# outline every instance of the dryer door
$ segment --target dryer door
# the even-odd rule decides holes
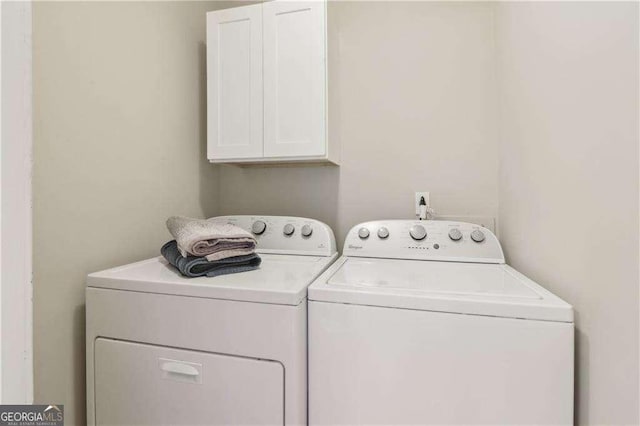
[[[96,425],[267,425],[284,424],[284,368],[279,362],[215,354],[98,338],[95,343],[95,373]]]

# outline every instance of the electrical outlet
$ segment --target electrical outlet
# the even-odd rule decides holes
[[[419,217],[420,211],[419,204],[422,197],[424,197],[427,207],[427,208],[431,207],[430,203],[429,192],[415,192],[415,197],[414,201],[415,205],[415,215]]]

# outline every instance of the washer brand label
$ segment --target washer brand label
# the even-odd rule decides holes
[[[0,426],[64,426],[64,405],[0,405]]]
[[[364,248],[362,246],[358,246],[350,244],[348,246],[349,249],[360,249]]]

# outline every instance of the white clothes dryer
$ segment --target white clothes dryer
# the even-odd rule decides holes
[[[573,424],[574,340],[573,310],[571,306],[506,264],[499,241],[488,229],[461,222],[384,220],[364,223],[353,228],[345,240],[343,255],[309,287],[309,417],[311,425],[431,424],[458,425]]]
[[[215,277],[185,278],[160,257],[90,274],[87,278],[86,299],[87,325],[86,345],[88,425],[299,425],[307,423],[307,286],[337,258],[334,234],[327,225],[312,219],[266,216],[229,216],[220,218],[255,233],[262,262],[259,270]]]

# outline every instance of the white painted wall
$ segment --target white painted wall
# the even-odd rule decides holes
[[[332,28],[340,28],[337,40],[338,62],[330,60],[329,96],[331,112],[330,133],[342,141],[341,167],[248,167],[224,166],[220,168],[219,203],[221,213],[253,213],[310,216],[324,221],[333,227],[340,246],[350,227],[360,222],[376,218],[414,218],[413,192],[421,190],[429,191],[437,213],[444,214],[497,216],[498,200],[498,158],[495,119],[495,93],[492,3],[425,2],[333,2],[328,6]]]
[[[154,255],[166,235],[159,232],[167,215],[178,213],[197,215],[256,213],[311,216],[331,224],[341,242],[351,225],[373,218],[412,217],[413,191],[430,190],[437,213],[499,216],[500,233],[511,263],[576,306],[578,319],[578,420],[580,424],[638,423],[638,162],[637,4],[583,3],[568,4],[420,2],[343,2],[332,4],[332,15],[339,20],[339,65],[329,71],[337,82],[331,114],[337,113],[343,160],[341,167],[216,167],[206,164],[204,149],[204,46],[194,49],[204,38],[204,11],[224,7],[221,3],[178,2],[128,3],[43,2],[35,4],[35,194],[36,400],[67,403],[70,424],[82,424],[84,407],[83,330],[84,275],[88,272]],[[603,221],[611,221],[611,239],[596,230]]]
[[[577,307],[577,368],[576,411],[579,424],[638,424],[638,192],[638,3],[584,2],[551,3],[519,2],[490,3],[442,2],[341,2],[331,6],[339,27],[339,65],[330,63],[330,71],[338,80],[329,83],[329,97],[336,96],[343,158],[342,167],[220,167],[220,213],[288,214],[315,217],[332,225],[340,243],[351,226],[372,218],[411,218],[412,192],[428,189],[438,214],[498,216],[499,234],[511,263]]]
[[[496,19],[501,101],[500,190],[500,235],[508,260],[511,264],[572,304],[575,308],[577,333],[576,424],[606,425],[639,423],[638,365],[639,241],[638,175],[640,110],[638,2],[588,2],[508,3],[498,5]]]
[[[87,273],[157,255],[162,244],[169,238],[164,223],[169,215],[209,216],[216,213],[216,170],[206,162],[205,12],[219,7],[219,2],[34,2],[34,216],[35,398],[38,403],[64,403],[67,425],[85,425],[84,285]]]
[[[3,401],[2,396],[2,388],[1,384],[2,380],[2,308],[2,243],[1,245],[2,237],[2,226],[0,225],[0,404]],[[1,58],[2,48],[1,50],[2,38],[2,8],[0,4],[0,81],[2,81],[2,75],[1,66],[2,62]],[[1,225],[2,215],[2,174],[1,154],[0,157],[0,223]],[[2,148],[2,139],[1,135],[2,129],[2,107],[0,101],[0,153]],[[0,99],[2,99],[2,94],[1,83],[0,86]]]
[[[1,143],[1,230],[1,317],[0,321],[1,347],[1,403],[25,404],[33,401],[31,275],[32,265],[31,155],[32,149],[32,83],[31,2],[1,2],[1,51],[2,55],[1,74],[2,112]]]

